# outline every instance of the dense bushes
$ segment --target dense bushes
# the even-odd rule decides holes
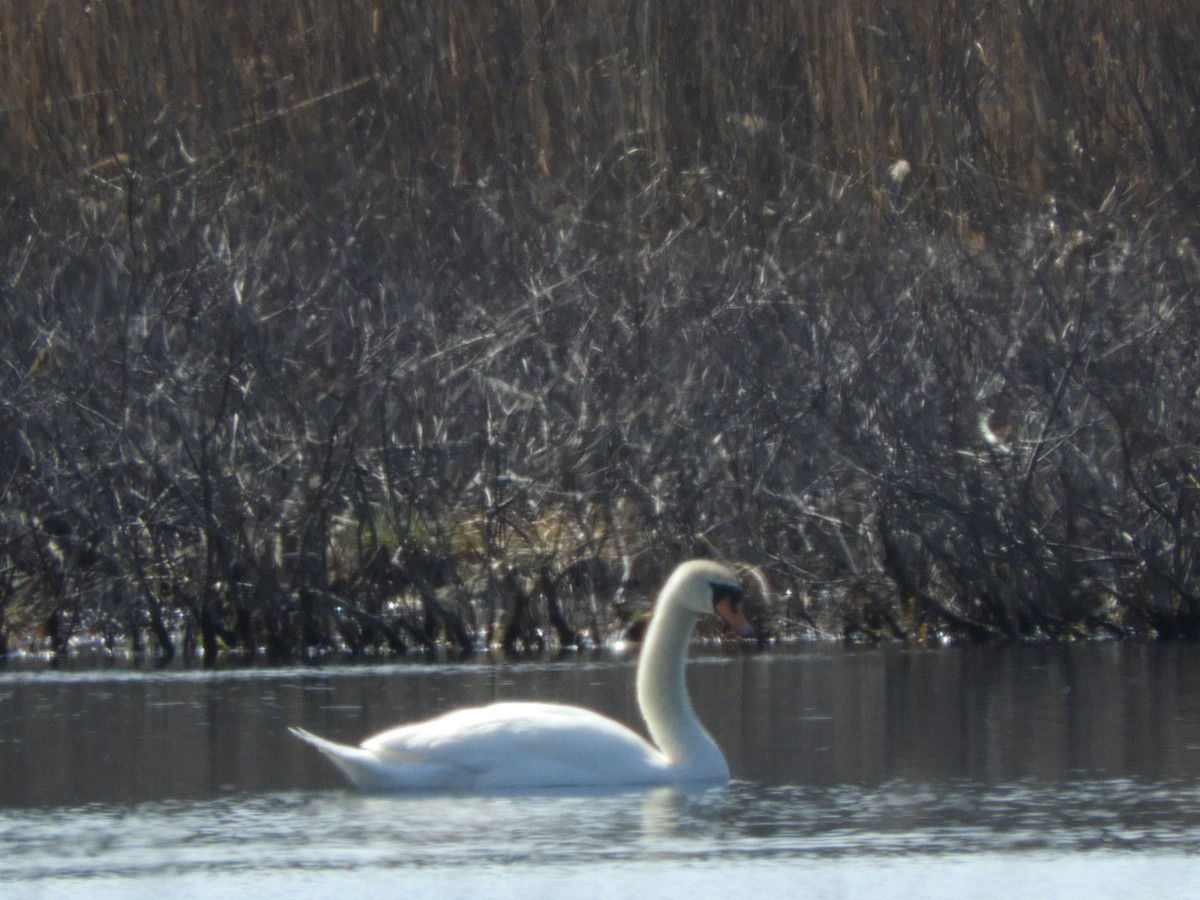
[[[0,559],[0,628],[10,650],[97,634],[119,646],[296,653],[310,648],[540,642],[548,624],[565,644],[599,637],[637,611],[657,565],[701,551],[756,565],[771,587],[761,614],[769,628],[908,637],[1200,633],[1196,569],[1200,258],[1196,253],[1197,25],[1186,3],[965,4],[797,3],[388,4],[249,5],[214,19],[208,6],[103,3],[0,10],[3,337]]]

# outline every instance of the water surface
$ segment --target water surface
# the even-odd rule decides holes
[[[27,896],[209,896],[249,890],[256,896],[545,896],[700,896],[749,891],[788,897],[945,897],[1192,896],[1200,868],[1200,653],[1191,645],[1085,644],[1074,646],[870,650],[812,645],[766,652],[700,653],[688,674],[696,707],[727,753],[735,781],[729,788],[704,791],[549,792],[481,797],[362,795],[346,790],[332,766],[285,733],[291,723],[344,740],[460,705],[522,697],[585,704],[636,726],[632,659],[611,655],[530,664],[396,665],[168,672],[0,670],[0,880]]]

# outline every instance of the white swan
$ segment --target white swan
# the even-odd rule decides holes
[[[752,630],[739,606],[742,592],[733,571],[713,561],[697,560],[681,564],[663,586],[643,642],[637,673],[637,699],[654,746],[622,724],[587,709],[551,703],[509,702],[452,711],[423,722],[399,726],[369,738],[356,747],[334,743],[293,726],[290,731],[322,752],[359,788],[375,790],[488,790],[522,788],[624,786],[729,781],[729,771],[722,752],[697,718],[688,698],[685,677],[686,652],[697,617],[713,611],[745,636]]]

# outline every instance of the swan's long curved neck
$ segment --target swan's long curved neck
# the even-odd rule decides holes
[[[723,755],[694,712],[688,696],[685,674],[686,655],[696,620],[694,615],[680,608],[667,605],[654,614],[643,643],[637,674],[638,702],[652,739],[671,765],[680,769],[710,771],[716,774],[727,771]]]

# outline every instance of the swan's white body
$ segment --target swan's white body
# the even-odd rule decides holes
[[[321,751],[359,788],[375,790],[485,790],[558,787],[626,786],[728,781],[729,771],[721,751],[695,715],[688,698],[685,677],[686,652],[697,617],[714,610],[745,634],[751,629],[735,603],[740,592],[736,578],[728,568],[709,561],[693,561],[680,565],[663,587],[643,643],[636,681],[639,704],[654,745],[623,725],[587,709],[551,703],[516,702],[452,711],[427,721],[396,727],[367,739],[356,748],[332,742],[295,727],[292,732]]]

